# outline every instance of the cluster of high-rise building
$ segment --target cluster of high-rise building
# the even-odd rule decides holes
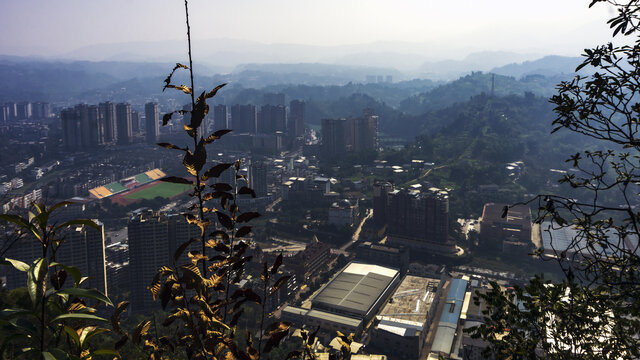
[[[127,145],[133,143],[135,135],[141,132],[140,116],[138,112],[132,109],[130,104],[124,103],[117,104],[110,102],[106,102],[95,105],[79,104],[72,108],[62,109],[61,114],[63,145],[67,151],[89,150],[103,145],[115,143],[119,145]],[[145,107],[145,122],[146,142],[156,143],[159,131],[159,119],[158,104],[149,102]]]
[[[256,105],[250,104],[243,105],[239,104],[231,106],[230,113],[228,107],[223,104],[214,105],[214,128],[219,129],[232,128],[236,134],[244,133],[257,134],[271,134],[280,133],[285,134],[291,137],[298,137],[304,135],[305,121],[305,102],[298,100],[294,100],[290,102],[288,114],[285,104],[284,94],[265,94],[264,99],[265,104],[258,108]]]
[[[322,151],[321,155],[329,159],[341,156],[347,152],[377,151],[378,147],[378,116],[374,114],[370,109],[366,109],[361,117],[356,118],[328,119],[323,119],[321,124],[322,128],[321,132],[322,136]]]
[[[49,103],[45,102],[10,102],[0,105],[0,124],[17,120],[40,119],[45,119],[52,116],[51,107]]]

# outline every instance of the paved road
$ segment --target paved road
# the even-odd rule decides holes
[[[352,237],[352,240],[344,245],[339,249],[341,252],[345,252],[348,248],[358,241],[360,236],[360,233],[364,224],[368,219],[372,217],[373,213],[373,209],[367,209],[366,211],[366,215],[361,221],[357,228]]]
[[[266,212],[272,212],[277,204],[283,200],[281,199],[283,198],[279,197],[265,208]]]

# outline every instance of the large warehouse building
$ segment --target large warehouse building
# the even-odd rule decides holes
[[[352,332],[359,336],[365,326],[375,315],[388,298],[400,280],[400,272],[396,269],[358,262],[351,262],[323,287],[311,300],[311,309],[305,309],[288,306],[282,310],[283,320],[314,327],[319,326],[322,330],[335,334],[335,331]]]

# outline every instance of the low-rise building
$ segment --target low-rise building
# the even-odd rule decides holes
[[[449,358],[453,354],[457,356],[458,352],[458,343],[456,339],[460,334],[459,327],[460,317],[462,310],[468,284],[466,277],[461,279],[452,279],[449,288],[442,313],[439,321],[431,348],[431,352],[436,353],[445,358]]]
[[[493,203],[489,203],[484,206],[482,217],[480,221],[480,239],[482,243],[491,248],[509,253],[526,254],[531,243],[531,212],[529,207],[525,205],[517,205],[509,207],[506,217],[502,217],[504,208],[508,204]]]
[[[328,214],[328,223],[333,225],[340,226],[350,226],[354,225],[357,221],[359,213],[358,200],[352,201],[345,199],[341,200],[333,203],[329,209]]]
[[[376,317],[375,326],[371,333],[371,341],[370,346],[374,347],[377,351],[385,354],[393,358],[404,359],[419,359],[430,326],[433,322],[442,287],[441,279],[419,277],[407,275],[402,281],[383,309]]]
[[[318,292],[311,300],[311,309],[306,309],[288,306],[281,312],[283,320],[314,328],[319,326],[324,333],[335,335],[335,331],[354,333],[357,339],[364,328],[386,302],[398,283],[400,278],[399,270],[371,264],[351,262],[327,283]]]

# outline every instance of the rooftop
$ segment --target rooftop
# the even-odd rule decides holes
[[[328,283],[318,294],[312,301],[314,305],[321,305],[346,311],[365,315],[375,303],[384,291],[398,274],[398,270],[375,265],[359,263],[351,263]]]
[[[405,320],[405,323],[415,323],[421,327],[425,322],[432,303],[435,298],[435,294],[440,283],[439,279],[430,278],[407,275],[402,281],[390,300],[378,315],[378,319],[397,320]]]

